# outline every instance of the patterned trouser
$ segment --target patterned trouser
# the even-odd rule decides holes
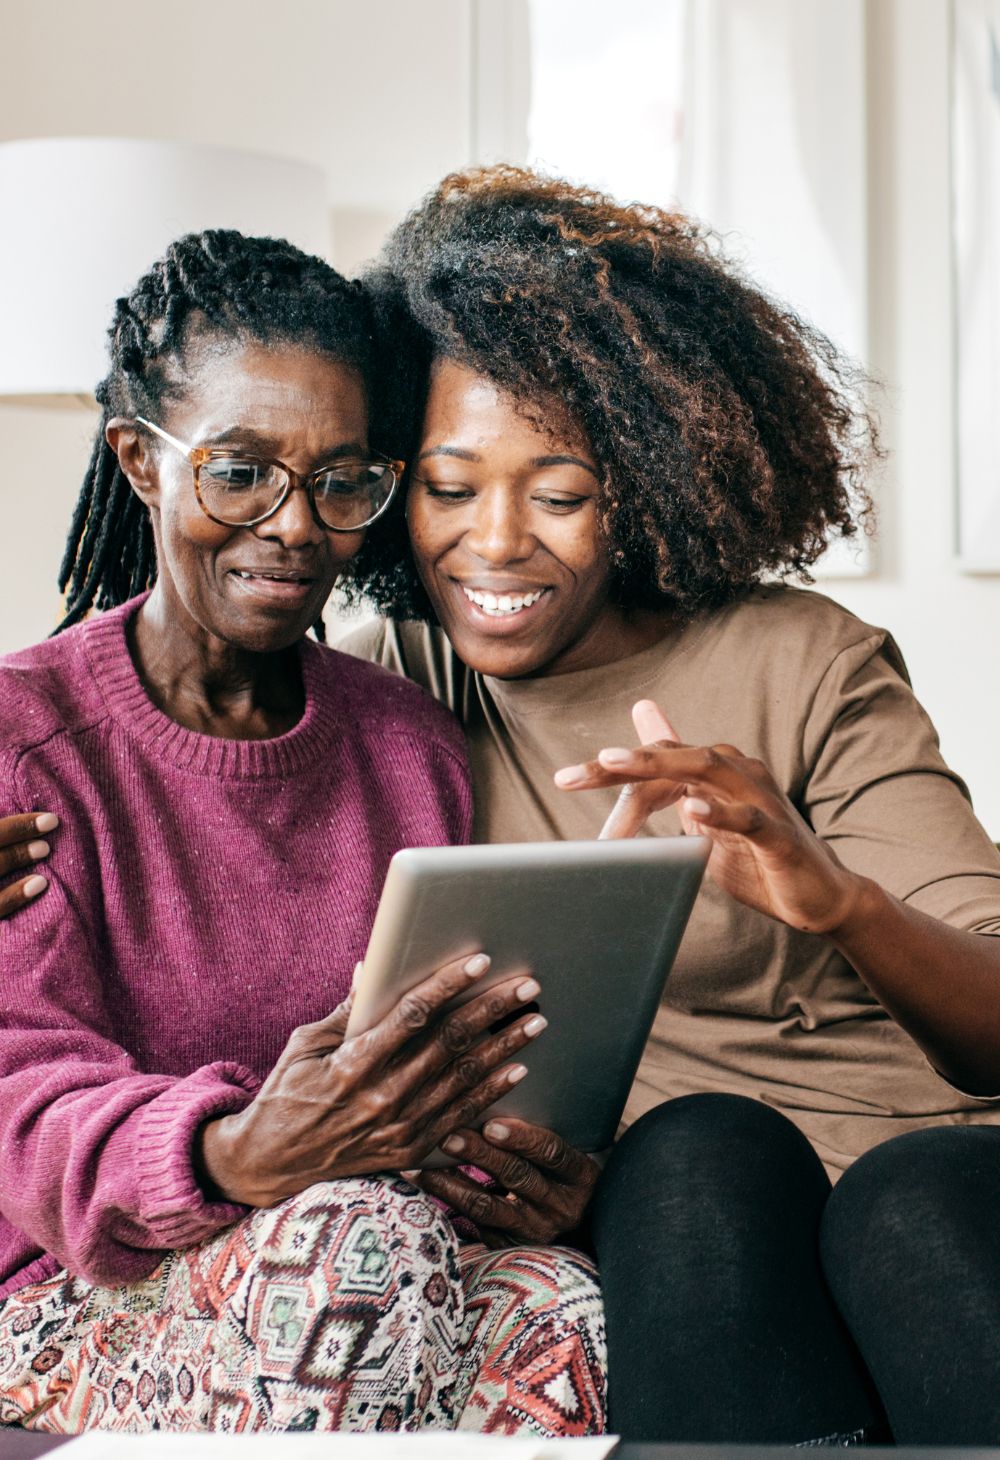
[[[0,1423],[65,1434],[86,1430],[378,1430],[461,1429],[541,1436],[580,1436],[603,1431],[606,1362],[602,1305],[592,1266],[584,1256],[565,1248],[488,1249],[459,1243],[450,1224],[431,1201],[401,1178],[346,1179],[313,1187],[274,1210],[258,1211],[201,1246],[171,1253],[146,1281],[115,1289],[95,1288],[65,1273],[18,1292],[0,1306]]]

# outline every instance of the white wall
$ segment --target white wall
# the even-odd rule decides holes
[[[275,7],[221,0],[175,0],[169,11],[133,0],[66,5],[63,0],[5,0],[5,32],[19,36],[16,56],[8,49],[0,105],[0,139],[34,135],[111,134],[204,140],[303,157],[328,168],[336,201],[334,261],[349,268],[373,249],[384,227],[445,171],[468,161],[470,152],[470,7],[465,0],[351,0],[292,0]],[[982,820],[1000,838],[1000,775],[994,750],[1000,709],[1000,580],[961,577],[952,564],[953,422],[948,143],[948,0],[868,0],[871,355],[886,382],[885,439],[894,454],[880,489],[882,530],[871,577],[821,585],[862,617],[889,626],[902,644],[917,690],[939,727],[946,756],[968,779]],[[0,451],[5,468],[0,556],[0,652],[33,641],[50,629],[59,608],[52,584],[67,520],[88,452],[87,421],[82,415],[0,407]],[[208,84],[209,67],[224,56],[227,75],[245,73],[249,100],[243,105]],[[122,181],[142,196],[139,178]]]
[[[869,0],[870,109],[871,333],[873,363],[888,385],[883,424],[892,456],[881,492],[881,526],[873,576],[855,583],[836,583],[822,586],[864,619],[890,627],[903,647],[916,690],[938,726],[945,755],[969,782],[979,815],[994,837],[1000,839],[1000,773],[995,750],[1000,711],[1000,578],[963,577],[953,566],[953,360],[948,143],[949,128],[948,7],[944,0]]]
[[[0,93],[0,137],[79,134],[178,139],[244,147],[312,161],[327,169],[336,203],[349,209],[394,212],[408,206],[448,168],[466,160],[469,119],[469,11],[465,0],[282,0],[173,0],[169,6],[146,0],[4,0],[4,81]],[[141,178],[124,181],[141,193]]]
[[[470,10],[466,0],[283,0],[173,0],[169,7],[143,0],[4,0],[1,42],[0,141],[30,136],[101,135],[206,142],[292,157],[324,166],[330,181],[333,262],[349,273],[375,252],[386,229],[444,174],[470,161]],[[60,611],[55,576],[72,507],[89,454],[94,418],[81,411],[0,406],[0,452],[5,480],[0,490],[0,654],[48,634]],[[116,181],[141,203],[143,179],[128,177]],[[17,227],[16,211],[4,199],[0,227]],[[86,230],[92,220],[81,216],[69,226]]]

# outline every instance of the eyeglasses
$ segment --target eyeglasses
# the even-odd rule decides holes
[[[134,419],[182,453],[192,465],[195,491],[201,509],[211,520],[226,526],[254,526],[274,515],[297,486],[305,489],[316,524],[334,532],[355,532],[374,523],[387,509],[404,470],[405,463],[381,458],[345,459],[303,477],[280,461],[235,454],[226,448],[191,447],[142,416]]]

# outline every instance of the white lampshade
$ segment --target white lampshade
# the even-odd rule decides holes
[[[316,166],[224,148],[123,139],[58,138],[0,143],[0,398],[43,402],[88,398],[107,369],[106,334],[117,298],[127,292],[176,236],[209,228],[236,228],[246,233],[286,238],[311,253],[330,256],[329,213],[324,171]]]

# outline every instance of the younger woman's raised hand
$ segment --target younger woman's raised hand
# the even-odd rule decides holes
[[[524,972],[504,980],[454,1009],[445,1009],[452,999],[467,992],[489,965],[482,954],[447,964],[405,995],[388,1015],[365,1033],[345,1039],[351,997],[324,1020],[296,1029],[256,1098],[242,1111],[212,1120],[202,1126],[197,1160],[206,1186],[223,1198],[255,1207],[271,1207],[317,1182],[377,1172],[415,1169],[448,1134],[473,1122],[527,1072],[512,1058],[546,1027],[538,1013],[516,1013],[539,995],[539,984]]]
[[[49,843],[43,838],[58,827],[58,817],[51,813],[31,813],[0,818],[0,877],[19,870],[32,868],[47,856],[50,850]],[[0,920],[10,917],[44,892],[49,882],[37,871],[0,889]]]
[[[765,765],[731,745],[693,746],[682,743],[657,705],[641,700],[632,711],[641,744],[635,748],[606,748],[592,761],[556,772],[557,786],[571,792],[620,785],[621,793],[600,835],[605,838],[635,837],[653,814],[676,803],[684,832],[709,836],[712,845],[707,871],[717,885],[743,903],[805,932],[831,933],[848,918],[861,892],[862,880],[847,870],[797,811]]]

